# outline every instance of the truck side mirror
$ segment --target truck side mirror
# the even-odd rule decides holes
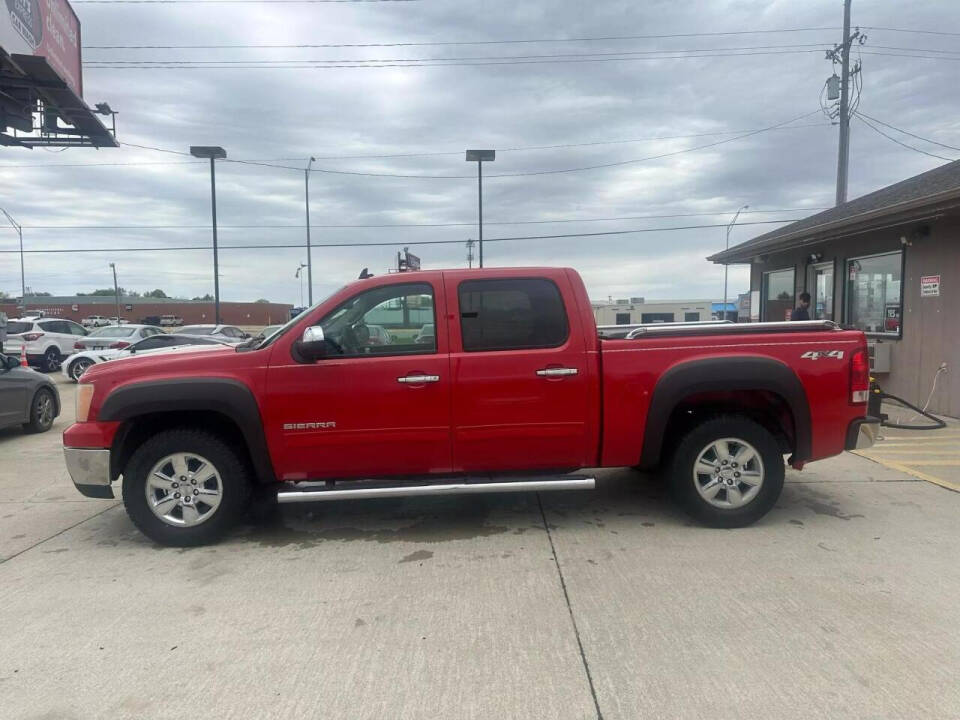
[[[315,361],[325,356],[327,350],[323,328],[320,326],[310,326],[305,329],[297,348],[300,355],[310,361]]]

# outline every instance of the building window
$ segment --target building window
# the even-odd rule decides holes
[[[763,300],[761,320],[766,322],[787,320],[795,304],[795,268],[789,268],[763,273],[762,282],[762,296]]]
[[[675,318],[674,313],[642,313],[641,320],[641,324],[650,324],[657,323],[674,322]]]
[[[896,252],[850,259],[847,263],[847,285],[845,315],[847,324],[868,333],[899,336],[901,332],[902,302],[901,284],[902,266],[902,252]]]
[[[811,319],[834,319],[834,266],[833,262],[813,264],[808,268],[807,289],[811,296],[811,304],[810,311]]]
[[[700,312],[684,312],[684,322],[700,322]]]
[[[630,313],[616,313],[616,317],[615,322],[616,325],[626,325],[630,324]]]

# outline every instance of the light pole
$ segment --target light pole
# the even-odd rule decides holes
[[[308,282],[308,302],[309,306],[313,306],[312,295],[312,267],[310,223],[309,188],[309,182],[311,167],[316,158],[311,156],[305,170],[305,195],[306,217],[306,238]],[[301,307],[303,306],[302,293],[301,288]]]
[[[110,262],[109,265],[112,270],[115,290],[115,298],[116,314],[117,326],[120,326],[120,298],[115,263]]]
[[[727,308],[728,286],[728,263],[724,262],[724,291],[721,320],[726,320]],[[750,205],[745,205],[737,210],[732,220],[728,225],[726,229],[726,249],[729,249],[730,237],[731,231],[737,220],[740,213],[744,210],[748,209]]]
[[[466,150],[466,160],[467,162],[476,161],[478,170],[478,264],[481,269],[483,266],[483,234],[482,173],[482,162],[493,162],[495,159],[495,150]]]
[[[306,266],[309,270],[309,265],[301,262],[295,274],[295,278],[298,278],[300,281],[300,305],[301,309],[304,307],[303,302],[303,280],[302,271]]]
[[[215,160],[227,158],[226,150],[218,146],[190,146],[190,155],[199,158],[206,158],[210,160],[211,195],[212,219],[213,247],[215,294],[215,324],[220,324],[220,307],[218,261],[217,225],[215,177]]]
[[[4,209],[0,208],[0,210],[7,219],[14,229],[18,232],[19,240],[21,279],[21,290],[22,296],[21,300],[23,307],[23,315],[26,316],[26,293],[24,267],[24,257],[22,233],[22,226],[15,222],[8,212]]]

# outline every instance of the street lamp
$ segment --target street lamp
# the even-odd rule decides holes
[[[190,155],[199,158],[205,158],[210,160],[211,193],[212,219],[213,247],[215,294],[215,324],[220,324],[220,307],[218,261],[217,226],[216,203],[215,174],[215,160],[227,158],[226,150],[218,146],[190,146]]]
[[[309,187],[310,170],[312,165],[316,158],[311,156],[305,170],[305,195],[306,217],[307,262],[308,278],[308,302],[309,306],[313,306],[312,293],[312,266],[311,247],[310,224]],[[303,306],[302,293],[301,287],[301,307]]]
[[[309,265],[301,262],[295,274],[295,278],[298,278],[300,281],[300,307],[303,308],[303,282],[302,271],[306,266],[309,270]]]
[[[724,262],[724,293],[722,309],[722,317],[718,319],[726,320],[728,291],[728,263]],[[727,225],[726,232],[726,249],[729,249],[731,231],[737,220],[740,213],[744,210],[748,209],[750,205],[745,205],[737,210],[731,222]]]
[[[483,239],[482,180],[482,162],[493,162],[495,159],[495,150],[467,150],[465,159],[469,162],[476,161],[478,170],[478,264],[481,269],[483,266]]]
[[[115,263],[110,262],[109,265],[112,270],[115,290],[115,300],[116,314],[117,326],[120,326],[120,298]]]
[[[12,226],[18,232],[19,240],[20,258],[22,295],[21,300],[23,307],[23,315],[26,316],[26,293],[24,267],[24,256],[22,234],[22,226],[15,222],[8,212],[0,207],[0,210]]]

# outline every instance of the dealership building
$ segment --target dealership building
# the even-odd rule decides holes
[[[25,309],[18,300],[0,301],[0,311],[13,318],[41,313],[48,317],[66,318],[78,322],[89,316],[115,317],[117,313],[117,304],[114,296],[102,296],[28,297]],[[191,300],[163,298],[120,297],[120,317],[132,323],[148,321],[155,322],[157,317],[164,315],[174,315],[183,319],[184,324],[210,324],[214,322],[214,304],[208,300]],[[220,302],[221,323],[230,325],[258,327],[284,323],[291,318],[292,306],[287,304],[254,302]]]
[[[788,318],[802,291],[811,294],[811,317],[827,319],[865,332],[869,341],[873,374],[885,390],[922,406],[929,395],[932,412],[960,418],[960,221],[960,161],[953,162],[806,218],[710,256],[709,260],[721,264],[750,264],[751,293],[750,314],[753,321],[781,321]]]

